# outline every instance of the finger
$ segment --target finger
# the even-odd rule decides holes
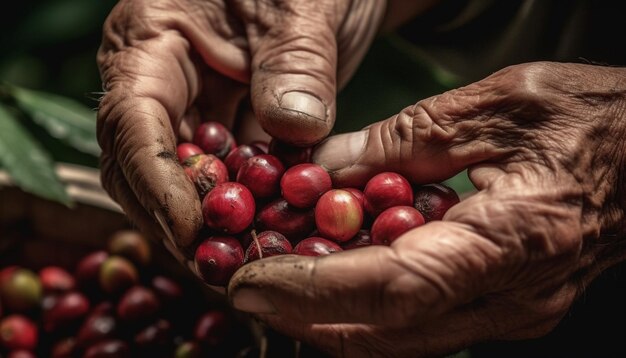
[[[314,152],[313,160],[329,169],[335,183],[340,186],[361,186],[376,173],[383,171],[395,171],[418,183],[437,182],[448,178],[473,164],[506,155],[514,150],[512,140],[507,148],[499,143],[500,126],[496,112],[490,111],[488,116],[482,111],[487,103],[496,102],[500,96],[497,91],[491,93],[484,82],[479,82],[470,86],[448,92],[419,102],[415,105],[406,108],[398,114],[387,119],[369,126],[361,131],[332,136],[319,145]]]
[[[101,47],[98,59],[106,93],[100,104],[98,115],[98,139],[104,153],[115,158],[130,188],[145,211],[151,215],[155,212],[160,213],[170,228],[177,246],[186,247],[193,242],[202,224],[199,200],[193,186],[178,163],[175,152],[177,142],[172,124],[177,126],[185,112],[196,96],[199,88],[196,68],[187,54],[190,45],[176,32],[165,31],[136,43],[133,47],[114,48],[111,44],[114,40],[104,41],[110,45]]]
[[[252,55],[251,68],[251,98],[255,113],[263,128],[272,136],[290,143],[304,146],[311,145],[321,140],[330,132],[335,120],[335,109],[337,58],[337,47],[335,35],[340,22],[341,16],[330,2],[291,1],[279,7],[261,2],[256,8],[242,6],[240,11],[245,22]]]
[[[375,246],[316,258],[293,256],[271,258],[246,265],[234,275],[229,287],[229,292],[233,305],[240,310],[256,313],[267,313],[308,323],[348,323],[353,322],[379,324],[390,326],[406,326],[445,313],[457,305],[467,302],[482,292],[490,284],[484,278],[491,267],[498,267],[499,251],[497,247],[463,225],[450,223],[433,222],[407,233],[410,239],[397,239],[391,247]]]

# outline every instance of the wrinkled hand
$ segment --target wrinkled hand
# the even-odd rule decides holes
[[[533,63],[507,68],[477,83],[418,102],[397,115],[357,132],[328,138],[315,153],[315,160],[331,169],[337,185],[361,185],[378,171],[395,170],[418,183],[439,182],[466,168],[478,192],[451,209],[442,221],[429,223],[404,234],[389,247],[377,246],[316,258],[288,256],[265,259],[244,266],[234,275],[228,290],[234,307],[257,314],[274,328],[318,346],[338,356],[358,357],[363,356],[431,356],[452,352],[481,341],[496,339],[519,339],[540,336],[552,329],[566,312],[577,295],[604,269],[626,258],[624,234],[624,176],[626,149],[626,69],[573,64]]]
[[[334,123],[336,87],[347,81],[366,51],[378,28],[384,14],[385,1],[381,0],[292,0],[270,1],[218,0],[122,0],[114,9],[105,23],[103,41],[97,57],[105,92],[98,112],[98,138],[103,151],[101,165],[103,186],[139,227],[148,235],[163,239],[170,250],[189,248],[202,225],[200,203],[193,187],[176,160],[175,149],[177,142],[191,140],[193,131],[200,121],[218,120],[229,125],[244,143],[262,132],[250,114],[237,123],[240,105],[249,94],[254,112],[264,130],[272,136],[300,145],[310,145],[326,137]],[[155,219],[164,227],[162,231]]]

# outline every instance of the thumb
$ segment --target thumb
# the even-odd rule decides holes
[[[251,97],[254,111],[264,130],[272,136],[295,145],[308,146],[318,142],[327,136],[333,126],[335,118],[335,107],[337,60],[336,28],[339,24],[339,16],[333,12],[334,8],[328,6],[329,1],[293,1],[288,4],[289,9],[280,8],[266,9],[273,15],[266,15],[267,19],[255,19],[255,23],[248,26],[248,34],[252,56]],[[269,25],[263,20],[274,21],[269,30],[262,28]],[[265,31],[264,35],[259,35],[258,31]]]
[[[313,153],[313,161],[325,167],[331,174],[335,185],[359,187],[365,184],[369,178],[381,171],[395,171],[417,183],[439,182],[446,179],[470,166],[504,154],[505,147],[498,144],[498,125],[492,122],[498,120],[497,115],[485,118],[477,108],[486,107],[483,101],[485,97],[491,97],[490,101],[497,101],[492,94],[479,94],[486,89],[477,83],[472,85],[423,100],[414,105],[387,119],[373,124],[360,131],[342,134],[330,137],[316,147]]]

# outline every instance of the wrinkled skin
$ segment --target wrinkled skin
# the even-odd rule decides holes
[[[289,256],[269,258],[246,265],[235,274],[228,289],[234,307],[254,313],[277,329],[318,346],[336,356],[420,357],[447,354],[481,341],[531,338],[546,334],[559,322],[574,300],[602,270],[626,258],[624,234],[624,177],[626,146],[626,69],[574,64],[532,63],[506,68],[481,81],[422,101],[386,120],[372,125],[364,131],[330,137],[315,150],[314,159],[332,169],[334,182],[340,185],[359,185],[379,171],[394,170],[419,183],[438,182],[466,168],[478,191],[449,210],[442,221],[432,222],[404,234],[389,247],[377,246],[316,258]]]
[[[203,224],[199,199],[176,159],[175,147],[178,142],[190,140],[194,130],[202,120],[220,120],[237,133],[239,142],[270,138],[261,129],[273,136],[300,145],[311,145],[325,138],[334,124],[336,90],[352,75],[377,31],[384,15],[385,0],[285,0],[263,1],[229,0],[122,0],[113,9],[104,26],[102,43],[97,58],[105,91],[98,113],[98,139],[103,151],[101,162],[103,186],[145,234],[164,240],[165,245],[183,261]]]

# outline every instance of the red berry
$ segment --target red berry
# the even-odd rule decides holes
[[[3,272],[0,287],[0,297],[5,308],[11,311],[20,312],[24,312],[39,306],[42,298],[42,286],[39,278],[32,270],[16,267],[10,267]]]
[[[12,350],[20,350],[18,349],[32,350],[36,348],[38,339],[38,334],[37,327],[34,322],[22,315],[15,314],[4,317],[0,323],[0,342],[3,347]]]
[[[110,294],[117,294],[124,291],[138,282],[139,276],[137,271],[133,264],[128,260],[119,256],[109,256],[101,266],[100,270],[99,281],[103,290]]]
[[[319,237],[311,237],[303,240],[296,245],[293,250],[294,254],[306,256],[320,256],[330,254],[335,252],[342,251],[342,248],[336,243],[326,239]]]
[[[207,284],[219,286],[226,286],[228,282],[236,270],[242,266],[244,261],[244,255],[242,247],[238,240],[232,237],[222,236],[214,236],[207,239],[200,244],[196,250],[194,258],[196,269],[200,275]]]
[[[12,351],[8,354],[7,358],[36,358],[36,355],[33,353],[27,350],[14,350],[16,351]]]
[[[140,233],[134,230],[121,230],[114,233],[112,237],[110,238],[108,248],[110,254],[124,257],[139,265],[146,265],[149,263],[151,255],[151,250],[148,242]]]
[[[68,272],[62,268],[55,266],[48,266],[43,268],[39,272],[39,276],[44,292],[49,293],[59,293],[66,292],[75,288],[75,281],[72,275]]]
[[[246,263],[262,258],[291,253],[292,247],[289,241],[280,233],[273,231],[264,231],[256,235],[256,240],[253,240],[246,251],[245,258]],[[259,251],[259,245],[261,249]]]
[[[372,241],[370,233],[368,230],[361,230],[351,239],[341,244],[342,250],[349,250],[372,245]]]
[[[411,185],[404,177],[399,174],[391,172],[383,172],[375,176],[368,181],[364,190],[365,199],[365,209],[372,217],[376,217],[384,210],[394,206],[409,206],[413,205],[413,191]]]
[[[258,230],[266,231],[269,230],[278,232],[282,234],[293,243],[298,241],[308,236],[315,228],[314,210],[310,209],[300,209],[290,206],[285,199],[276,199],[262,208],[256,216],[255,225]]]
[[[200,317],[197,322],[194,329],[194,338],[199,342],[208,346],[216,346],[223,342],[228,334],[230,329],[230,323],[224,312],[215,310],[207,312]]]
[[[312,151],[311,147],[297,147],[275,139],[272,139],[269,144],[268,153],[273,155],[279,158],[283,162],[286,167],[290,167],[298,164],[311,162],[311,157]]]
[[[372,244],[379,245],[389,245],[401,235],[410,230],[424,224],[424,218],[416,209],[410,206],[397,206],[384,210],[375,220],[371,229]]]
[[[216,186],[227,181],[228,181],[228,171],[224,163],[217,157],[211,154],[203,154],[190,157],[183,164],[184,169],[186,174],[194,184],[201,199]]]
[[[236,147],[235,139],[230,131],[220,123],[211,121],[201,124],[195,131],[193,139],[193,143],[200,147],[206,154],[212,154],[221,159],[225,158],[230,151]]]
[[[82,347],[90,346],[98,342],[115,337],[118,326],[117,321],[114,315],[112,303],[104,302],[95,307],[83,323],[80,328],[76,337],[78,345]]]
[[[202,208],[205,224],[210,228],[229,234],[236,234],[241,232],[247,228],[252,222],[254,218],[255,208],[255,202],[252,194],[244,185],[234,182],[229,182],[220,184],[207,194],[202,203]]]
[[[279,193],[280,187],[280,180],[285,170],[283,165],[277,157],[267,154],[262,154],[249,158],[246,162],[242,164],[237,174],[236,180],[248,188],[256,199],[261,199],[274,197]]]
[[[365,211],[365,197],[362,191],[356,188],[342,188],[342,189],[347,191],[354,195]]]
[[[264,154],[262,150],[255,146],[249,145],[240,145],[231,151],[226,157],[224,161],[228,171],[230,180],[235,181],[240,168],[248,159],[253,157],[257,155]]]
[[[117,306],[117,316],[121,319],[128,322],[138,322],[145,321],[155,316],[159,309],[159,302],[155,294],[151,289],[141,286],[134,286],[126,291]]]
[[[426,222],[437,220],[441,220],[449,208],[460,202],[458,194],[451,188],[442,184],[429,184],[419,187],[415,192],[414,207],[423,215]]]
[[[130,358],[131,356],[130,350],[128,346],[124,341],[118,340],[106,340],[93,345],[86,350],[82,358]]]
[[[165,348],[170,341],[172,330],[171,324],[166,320],[160,319],[155,323],[149,325],[137,333],[134,338],[134,343],[140,348],[151,351]],[[153,352],[157,354],[159,352]]]
[[[192,143],[182,143],[177,146],[177,156],[181,164],[185,162],[188,158],[193,156],[195,155],[204,154],[203,150],[199,147],[196,145]]]
[[[314,206],[321,195],[332,189],[332,182],[329,174],[320,165],[308,163],[302,163],[294,166],[288,169],[281,178],[280,185],[282,195],[289,204],[295,207],[302,208],[308,208]]]
[[[45,331],[49,332],[72,327],[86,316],[89,312],[90,304],[87,298],[81,292],[68,292],[58,298],[54,304],[48,310],[44,312],[43,319],[43,327]]]
[[[98,251],[91,253],[81,259],[77,265],[74,275],[78,283],[78,285],[84,288],[92,288],[98,285],[101,265],[108,259],[109,255],[106,251]]]
[[[347,191],[339,189],[333,189],[322,195],[318,201],[315,208],[315,220],[318,230],[321,235],[330,239],[342,242],[350,239],[359,231],[363,222],[363,210],[357,198]]]
[[[76,339],[72,337],[68,337],[61,340],[55,343],[52,348],[50,358],[71,358],[75,357],[76,353],[77,345]]]
[[[181,300],[183,297],[183,291],[180,285],[176,282],[171,279],[160,275],[156,275],[152,280],[152,287],[158,298],[165,304],[167,304]]]

